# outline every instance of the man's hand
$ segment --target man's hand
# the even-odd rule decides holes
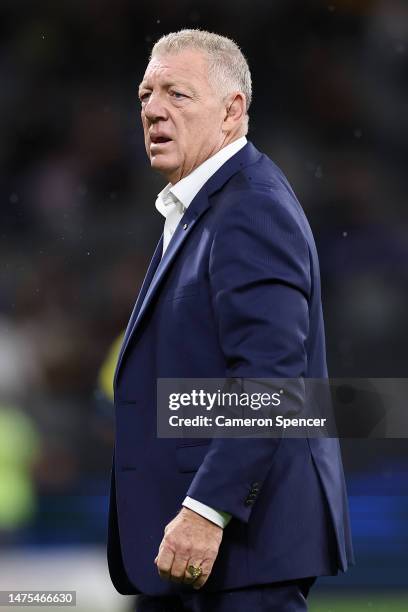
[[[183,507],[179,514],[165,527],[164,536],[160,545],[158,554],[155,561],[161,578],[193,585],[193,588],[198,589],[202,587],[208,579],[217,556],[223,533],[223,529],[190,509]],[[189,565],[199,566],[203,569],[201,576],[195,579],[186,571]]]

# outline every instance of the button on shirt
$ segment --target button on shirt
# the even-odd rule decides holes
[[[165,217],[163,236],[163,256],[185,211],[202,187],[223,164],[245,146],[247,139],[243,136],[223,148],[174,185],[170,183],[158,194],[155,206],[160,213]],[[223,528],[227,525],[231,518],[230,514],[212,508],[187,496],[182,504]]]

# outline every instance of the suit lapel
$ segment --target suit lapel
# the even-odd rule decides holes
[[[240,151],[226,162],[207,182],[197,194],[181,219],[162,259],[160,260],[162,251],[163,237],[157,246],[130,319],[121,349],[115,374],[115,384],[117,379],[119,370],[127,347],[132,337],[139,325],[152,299],[158,290],[163,279],[170,266],[189,234],[200,218],[210,206],[210,196],[222,187],[235,173],[258,160],[261,155],[249,141]]]
[[[159,287],[164,277],[172,262],[195,225],[199,219],[210,206],[206,192],[203,188],[193,201],[181,219],[163,257],[157,267],[156,272],[153,276],[138,310],[132,324],[132,328],[128,335],[128,341],[134,333]]]
[[[140,290],[126,329],[119,355],[115,373],[114,380],[116,381],[117,376],[124,352],[127,346],[135,322],[139,311],[150,285],[161,259],[163,247],[163,235],[162,235],[157,245],[147,271]]]

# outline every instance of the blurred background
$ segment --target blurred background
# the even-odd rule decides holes
[[[408,3],[404,0],[276,0],[141,2],[129,0],[62,0],[58,2],[0,1],[0,589],[76,589],[79,611],[131,610],[132,600],[115,595],[108,576],[105,559],[107,501],[113,434],[111,380],[116,351],[163,222],[153,205],[164,181],[150,171],[144,150],[137,93],[152,43],[162,34],[185,27],[209,29],[234,38],[247,56],[253,73],[254,99],[250,112],[250,139],[284,169],[310,220],[320,255],[329,367],[331,377],[405,377],[407,372],[408,218],[407,195],[408,79]],[[321,580],[311,599],[311,611],[408,610],[408,440],[342,440],[357,564],[346,576]]]

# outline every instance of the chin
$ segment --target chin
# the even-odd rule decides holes
[[[161,155],[150,158],[151,168],[163,174],[167,177],[175,172],[178,168],[169,160],[163,159]]]

